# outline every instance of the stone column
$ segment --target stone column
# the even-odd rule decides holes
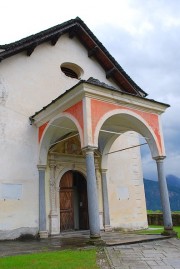
[[[40,238],[46,238],[48,237],[48,233],[46,227],[46,209],[45,192],[45,172],[46,166],[44,165],[38,165],[39,175],[39,232]]]
[[[161,156],[163,157],[159,157],[155,158],[157,166],[158,178],[160,193],[161,202],[163,213],[163,219],[164,227],[165,231],[170,232],[170,234],[173,229],[173,227],[171,213],[170,207],[169,198],[168,192],[166,179],[164,171],[164,159],[165,157]]]
[[[51,235],[56,234],[60,233],[59,232],[58,217],[56,205],[56,190],[55,173],[55,163],[54,159],[52,162],[51,159],[49,164],[50,170],[50,212],[49,216],[50,220],[50,233]]]
[[[109,231],[113,229],[111,227],[110,224],[109,205],[108,195],[107,182],[107,169],[103,169],[101,170],[102,176],[102,182],[103,196],[103,200],[104,216],[104,229],[105,231]]]
[[[102,188],[102,178],[99,167],[99,163],[96,162],[96,158],[95,160],[95,170],[96,178],[97,192],[98,198],[99,212],[100,226],[100,230],[103,230],[104,229],[103,218],[104,220],[103,213],[103,205]]]
[[[95,173],[94,154],[94,149],[92,148],[86,148],[85,150],[86,158],[86,162],[87,180],[87,184],[88,204],[89,219],[90,233],[90,237],[96,239],[96,238],[100,238],[100,227],[99,214],[98,201],[97,192],[96,177]]]

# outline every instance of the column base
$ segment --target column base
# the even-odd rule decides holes
[[[91,235],[90,234],[90,238],[88,242],[90,245],[101,246],[105,246],[105,242],[102,240],[100,234],[99,236],[95,235],[97,236]]]
[[[39,235],[40,239],[43,239],[48,238],[48,231],[39,231]]]
[[[59,228],[58,214],[56,213],[52,213],[49,215],[50,221],[50,234],[53,235],[59,234],[60,231]]]
[[[172,227],[171,229],[169,228],[164,228],[164,230],[161,234],[165,236],[177,237],[177,232],[174,231]]]
[[[104,225],[104,231],[107,232],[111,232],[113,230],[111,226],[109,225]]]
[[[99,234],[90,234],[90,239],[97,240],[101,238],[101,235]]]

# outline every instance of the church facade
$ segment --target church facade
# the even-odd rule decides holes
[[[146,93],[130,78],[79,17],[39,33],[10,44],[0,46],[0,145],[1,151],[0,168],[0,239],[13,239],[26,234],[34,235],[39,234],[41,238],[74,230],[90,230],[91,238],[99,238],[101,229],[107,231],[116,228],[121,228],[129,230],[147,228],[147,221],[142,168],[139,146],[139,134],[145,138],[150,149],[152,157],[156,162],[162,202],[165,230],[172,230],[172,223],[167,189],[163,167],[165,153],[161,123],[161,115],[167,109],[168,105],[152,100],[148,100]]]

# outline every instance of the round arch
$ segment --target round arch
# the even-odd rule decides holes
[[[61,180],[64,174],[69,171],[75,171],[80,173],[80,175],[81,173],[87,182],[87,179],[86,170],[81,167],[77,166],[75,168],[72,166],[73,167],[68,166],[70,167],[66,167],[62,168],[62,169],[58,175],[58,177],[56,179],[56,188],[58,188]]]
[[[103,129],[109,122],[112,127],[112,125],[111,121],[115,122],[120,123],[119,128],[117,132],[122,133],[126,131],[134,131],[142,135],[146,140],[149,146],[151,153],[152,157],[154,158],[157,156],[164,156],[163,151],[160,146],[157,138],[153,130],[147,123],[143,118],[134,112],[128,110],[122,109],[116,109],[105,114],[99,121],[95,129],[94,136],[94,144],[97,146],[100,138],[101,134],[100,134]],[[104,148],[104,151],[107,153],[110,148],[112,144],[119,135],[115,134],[116,133],[112,134],[108,142]]]
[[[81,147],[83,147],[84,140],[83,137],[83,131],[77,119],[68,113],[61,113],[61,114],[57,116],[50,120],[45,129],[41,138],[39,149],[39,164],[42,165],[46,165],[47,163],[47,158],[48,152],[51,146],[58,141],[58,139],[72,133],[78,132],[76,133],[79,134],[80,138]]]

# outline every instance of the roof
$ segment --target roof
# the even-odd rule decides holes
[[[91,77],[87,80],[81,80],[75,85],[66,91],[55,99],[50,102],[52,103],[50,103],[44,107],[40,110],[36,112],[35,113],[35,114],[30,117],[29,118],[31,122],[33,122],[35,117],[36,116],[40,113],[45,110],[54,103],[60,99],[65,95],[70,92],[75,88],[81,84],[84,83],[92,85],[94,85],[107,89],[125,94],[132,95],[132,94],[125,93],[120,91],[120,90],[115,88],[115,87],[108,85],[105,83],[101,82],[97,79]],[[145,98],[141,96],[134,95],[134,97],[138,98],[142,98],[143,99],[148,100],[155,103],[165,105],[167,107],[171,106],[170,105],[160,102],[156,101],[152,99]]]
[[[27,53],[27,57],[31,55],[36,47],[41,44],[45,42],[50,42],[51,45],[55,45],[61,35],[68,33],[70,38],[77,37],[80,41],[86,48],[88,52],[88,57],[95,57],[96,59],[104,69],[108,80],[110,78],[115,81],[120,88],[125,92],[136,95],[141,96],[147,96],[147,93],[140,88],[127,74],[115,59],[111,55],[97,38],[86,25],[78,16],[77,18],[70,20],[58,25],[30,36],[9,44],[0,45],[0,61],[24,51]]]

